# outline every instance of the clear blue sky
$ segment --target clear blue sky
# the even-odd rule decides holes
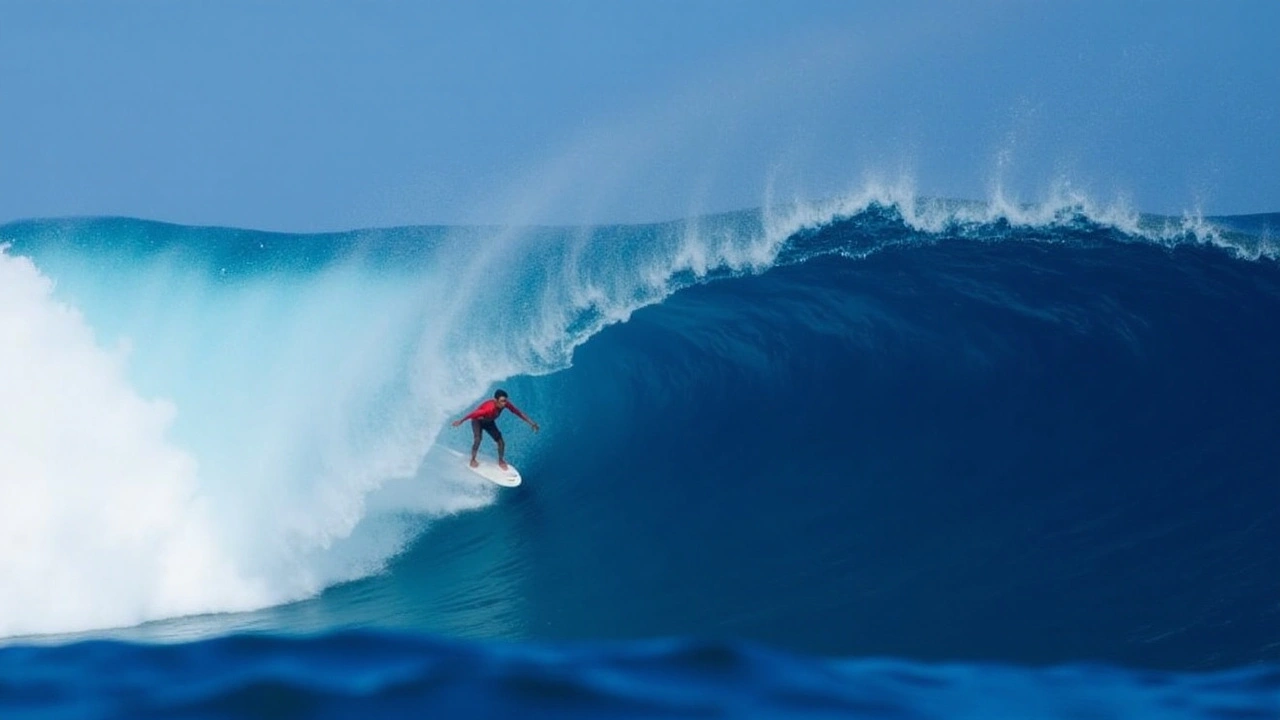
[[[1280,2],[1268,1],[855,2],[851,0],[601,0],[518,2],[335,2],[324,0],[0,1],[0,220],[69,215],[124,215],[189,223],[301,231],[416,223],[644,221],[762,204],[770,187],[775,196],[817,197],[861,186],[865,176],[910,177],[921,194],[983,199],[997,182],[1018,199],[1035,200],[1064,180],[1102,201],[1124,196],[1138,209],[1160,212],[1246,213],[1280,210]]]

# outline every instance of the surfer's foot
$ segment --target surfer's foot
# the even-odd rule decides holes
[[[470,461],[470,467],[474,468],[478,467],[479,463],[478,462],[474,457]]]
[[[506,462],[501,460],[500,460],[498,464],[500,468],[501,469],[505,471],[508,470],[508,466]]]

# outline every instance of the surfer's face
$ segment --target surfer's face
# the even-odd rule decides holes
[[[504,397],[496,399],[496,402],[499,407],[505,407],[507,404],[507,398]]]

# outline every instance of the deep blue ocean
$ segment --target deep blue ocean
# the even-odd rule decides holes
[[[830,203],[727,213],[658,224],[599,227],[405,227],[303,236],[103,217],[0,224],[0,626],[0,718],[439,717],[1280,718],[1280,215],[1158,217],[1071,200],[1034,205],[927,200],[874,191]],[[500,387],[542,427],[537,434],[508,414],[499,419],[524,485],[502,489],[471,474],[449,450],[467,450],[471,431],[448,425]]]

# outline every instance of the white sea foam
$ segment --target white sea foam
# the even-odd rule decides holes
[[[79,312],[53,298],[53,284],[27,259],[0,252],[0,407],[0,477],[4,500],[0,505],[0,632],[7,635],[135,623],[152,617],[252,607],[269,599],[270,588],[241,572],[222,544],[207,497],[200,492],[198,460],[168,441],[175,408],[169,402],[140,398],[125,377],[126,352],[100,347]]]

